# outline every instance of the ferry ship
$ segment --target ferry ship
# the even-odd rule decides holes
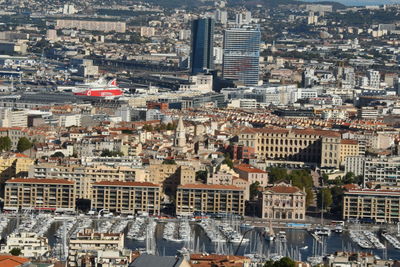
[[[121,96],[123,95],[123,91],[117,86],[117,83],[116,79],[114,79],[107,83],[104,79],[98,79],[100,80],[94,82],[78,85],[72,89],[73,94],[76,95],[82,96],[103,97],[114,97]]]

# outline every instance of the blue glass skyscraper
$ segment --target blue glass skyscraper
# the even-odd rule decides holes
[[[209,70],[213,69],[213,46],[214,24],[214,19],[210,18],[195,19],[192,24],[192,28],[191,65],[191,70],[192,74],[203,73]]]
[[[254,86],[258,85],[259,77],[259,68],[260,46],[261,33],[258,27],[254,27],[244,26],[245,27],[228,29],[224,32],[224,44],[223,67],[223,78],[226,79],[237,81],[246,86]]]

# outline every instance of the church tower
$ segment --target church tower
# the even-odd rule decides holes
[[[184,125],[182,118],[183,117],[180,117],[178,123],[175,133],[175,137],[174,144],[175,146],[181,148],[186,146],[186,133]]]

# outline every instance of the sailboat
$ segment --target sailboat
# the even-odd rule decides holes
[[[272,222],[270,220],[269,225],[268,229],[266,226],[265,231],[265,239],[268,241],[273,241],[275,237],[275,234],[272,226]]]

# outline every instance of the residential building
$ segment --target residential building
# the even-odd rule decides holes
[[[359,147],[358,142],[357,140],[349,139],[342,139],[340,143],[340,165],[345,165],[345,163],[346,157],[353,156],[358,156],[359,154]]]
[[[189,215],[197,212],[200,213],[209,213],[218,214],[216,213],[231,214],[244,215],[244,190],[240,188],[230,185],[223,185],[190,184],[186,185],[182,185],[178,186],[176,196],[176,215]]]
[[[378,185],[383,186],[400,186],[400,156],[378,157],[373,157],[356,156],[352,157],[346,157],[345,172],[352,172],[356,175],[360,175],[363,176],[364,185],[369,185],[374,186]]]
[[[202,73],[214,69],[213,56],[214,30],[214,19],[210,18],[195,19],[192,24],[192,31],[191,64],[191,70],[192,74]]]
[[[266,187],[262,193],[260,193],[259,206],[260,217],[264,219],[290,221],[294,221],[298,220],[300,221],[305,220],[306,202],[306,193],[298,188],[285,183],[280,183],[272,186]]]
[[[258,182],[260,186],[266,186],[268,183],[268,173],[265,171],[248,164],[240,164],[234,166],[234,170],[239,174],[239,177],[246,180],[251,184]]]
[[[27,127],[28,125],[27,111],[25,110],[21,110],[9,108],[1,108],[0,111],[0,127]]]
[[[350,219],[362,219],[379,223],[396,223],[400,221],[400,190],[366,189],[351,189],[344,193],[343,202],[343,219],[347,220]]]
[[[25,178],[17,178],[8,180],[5,185],[4,208],[6,210],[39,210],[62,211],[75,211],[75,182],[63,180],[64,179],[47,179]]]
[[[146,182],[131,182],[109,181],[103,181],[92,184],[92,209],[97,210],[104,209],[113,212],[135,214],[142,212],[146,212],[150,214],[160,214],[161,196],[161,186],[159,185]]]
[[[379,71],[372,70],[368,70],[367,75],[369,82],[369,86],[373,88],[380,88],[380,80],[381,76],[379,72]]]
[[[97,31],[110,32],[114,31],[120,33],[125,33],[126,31],[126,22],[112,21],[89,20],[83,20],[57,19],[56,22],[56,28],[59,29],[75,29],[82,30]]]
[[[223,78],[239,82],[241,85],[250,86],[256,86],[259,82],[259,67],[260,45],[260,40],[261,36],[260,29],[256,27],[243,26],[239,28],[233,28],[225,30],[224,37],[223,71]]]
[[[19,153],[11,153],[7,154],[3,154],[0,158],[0,184],[2,184],[8,179],[12,178],[27,177],[30,166],[33,165],[34,160],[23,154]]]
[[[97,233],[92,230],[94,229],[85,229],[83,232],[77,233],[76,237],[69,238],[69,245],[68,249],[69,253],[67,263],[68,266],[81,266],[80,264],[81,258],[89,254],[97,254],[102,251],[113,251],[124,252],[124,233]],[[126,259],[129,260],[130,256]]]
[[[7,242],[1,246],[1,253],[9,253],[12,249],[17,248],[21,250],[21,256],[23,257],[34,258],[38,259],[50,252],[50,247],[48,243],[48,238],[46,237],[40,236],[36,233],[26,232],[21,232],[15,233],[10,234],[7,238]],[[8,266],[6,265],[2,265],[0,261],[0,266]]]

